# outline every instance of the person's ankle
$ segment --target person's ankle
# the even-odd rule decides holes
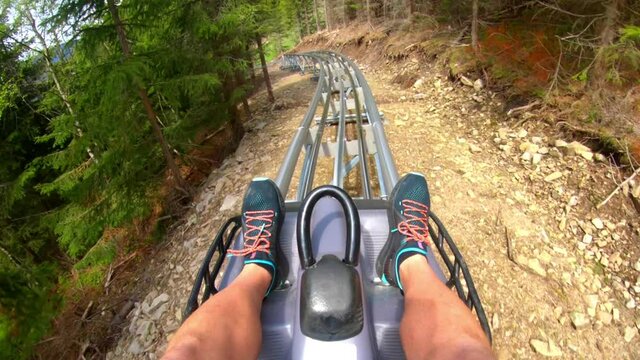
[[[417,274],[424,273],[426,268],[429,266],[427,259],[423,255],[419,254],[415,254],[407,258],[399,264],[399,276],[402,282],[405,292],[409,287],[410,289],[413,276],[411,275]]]
[[[249,263],[251,264],[245,264],[241,272],[242,275],[260,281],[260,282],[271,283],[272,279],[272,276],[276,276],[273,274],[264,267],[259,265]]]

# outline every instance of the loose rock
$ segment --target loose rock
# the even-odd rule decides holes
[[[604,311],[599,311],[597,314],[596,318],[600,321],[605,325],[609,325],[612,323],[613,317],[611,313]]]
[[[550,182],[558,179],[562,177],[563,176],[562,172],[558,171],[556,171],[546,176],[544,179],[546,182]]]
[[[554,142],[554,146],[560,148],[562,148],[567,147],[568,143],[562,140],[557,140]]]
[[[517,136],[517,137],[522,138],[526,137],[528,133],[527,130],[523,129],[522,129],[518,131]]]
[[[574,141],[567,145],[565,149],[568,156],[576,155],[580,155],[583,153],[591,153],[591,149],[576,141]],[[592,158],[593,154],[591,154]]]
[[[539,164],[542,158],[542,155],[538,153],[534,153],[532,159],[532,164],[537,165],[535,164]]]
[[[570,315],[571,322],[575,329],[581,329],[585,327],[590,323],[588,319],[585,315],[585,314],[577,312],[572,312]]]
[[[474,81],[473,86],[476,91],[479,91],[484,88],[484,81],[483,83],[482,79],[478,79]]]
[[[632,327],[625,327],[624,334],[624,340],[627,342],[631,342],[633,338],[637,335],[637,329]]]
[[[222,206],[220,207],[220,211],[232,210],[239,198],[240,197],[233,195],[228,195],[224,198]]]
[[[127,351],[131,354],[136,355],[141,354],[144,350],[144,349],[140,343],[135,337],[127,349]]]
[[[635,309],[636,307],[636,303],[634,299],[635,298],[630,298],[625,305],[627,309]]]
[[[593,225],[594,225],[596,229],[600,230],[604,228],[604,224],[602,220],[599,218],[593,218],[591,221]]]
[[[533,258],[528,260],[527,265],[529,268],[537,274],[541,276],[545,277],[547,274],[546,270],[542,266],[537,258]]]
[[[460,80],[462,84],[470,87],[474,87],[474,82],[468,78],[463,75],[460,75]]]
[[[478,146],[474,144],[469,143],[468,147],[469,147],[470,152],[474,153],[478,153],[482,151],[482,149]]]
[[[595,160],[598,162],[606,162],[607,159],[603,154],[597,153],[595,155]]]
[[[561,349],[552,340],[546,341],[535,339],[533,339],[529,342],[535,351],[543,356],[548,357],[559,357],[563,355]]]

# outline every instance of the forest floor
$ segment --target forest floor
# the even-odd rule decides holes
[[[582,359],[639,359],[640,297],[640,220],[632,202],[619,193],[598,210],[595,206],[610,193],[625,176],[606,158],[573,144],[566,146],[559,139],[571,143],[574,139],[543,122],[525,121],[506,117],[504,100],[492,91],[451,82],[436,65],[429,64],[418,57],[409,56],[400,61],[366,61],[369,56],[354,47],[339,49],[358,61],[386,120],[385,130],[399,172],[417,171],[425,174],[430,185],[433,209],[444,222],[468,263],[492,327],[495,351],[500,359],[528,359],[549,356]],[[190,211],[182,223],[168,234],[166,242],[145,267],[153,286],[142,301],[136,303],[117,346],[107,354],[107,359],[158,359],[181,322],[181,315],[196,273],[213,236],[227,218],[239,212],[242,196],[249,181],[256,176],[274,177],[316,87],[308,76],[279,71],[274,66],[272,73],[277,106],[268,103],[263,90],[250,99],[254,119],[245,123],[247,132],[235,154],[230,157],[204,181]],[[393,82],[400,71],[413,73],[419,81],[409,88]]]

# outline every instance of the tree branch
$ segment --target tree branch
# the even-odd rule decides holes
[[[640,168],[637,168],[634,173],[616,187],[607,197],[607,198],[597,205],[596,208],[599,208],[603,206],[617,193],[622,189],[625,184],[627,184],[640,173]]]
[[[602,13],[596,14],[576,14],[563,9],[557,6],[550,5],[538,0],[539,1],[535,1],[540,5],[555,11],[569,15],[574,17],[585,18],[596,17],[604,15]]]

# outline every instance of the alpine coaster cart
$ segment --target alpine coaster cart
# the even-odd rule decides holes
[[[286,214],[279,240],[281,248],[289,264],[289,275],[284,287],[274,290],[264,301],[261,314],[263,343],[260,359],[308,359],[312,358],[369,359],[405,359],[398,332],[403,311],[403,297],[399,289],[383,284],[375,270],[376,259],[389,234],[388,209],[388,195],[398,180],[398,174],[383,130],[383,116],[378,110],[370,89],[362,73],[353,61],[338,53],[324,51],[284,55],[280,69],[312,73],[312,79],[318,81],[314,96],[286,154],[275,181],[286,201]],[[227,249],[242,249],[241,216],[236,216],[227,220],[215,237],[197,275],[183,315],[184,320],[197,309],[200,304],[230,284],[243,268],[243,257],[227,257]],[[429,231],[432,245],[437,251],[428,251],[428,261],[438,277],[475,313],[487,337],[491,341],[490,327],[466,263],[441,221],[430,211]],[[333,160],[332,185],[313,188],[316,165],[320,156]],[[354,170],[358,172],[359,194],[350,196],[344,189],[345,178]],[[287,196],[297,162],[304,149],[296,196],[290,200]],[[315,116],[321,106],[321,116]]]

